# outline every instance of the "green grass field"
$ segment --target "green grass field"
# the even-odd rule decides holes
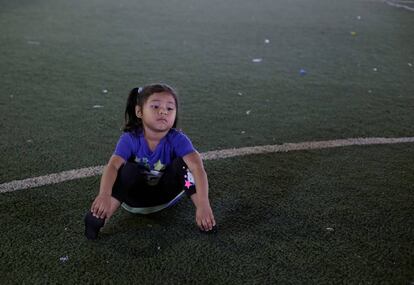
[[[0,153],[0,183],[80,168],[105,164],[114,149],[122,124],[125,100],[130,88],[160,80],[177,88],[181,101],[180,125],[200,152],[249,146],[363,137],[414,137],[414,12],[373,0],[330,1],[326,0],[199,1],[195,0],[115,1],[64,1],[60,0],[0,1]],[[111,220],[96,243],[84,239],[82,217],[99,189],[99,176],[35,188],[0,194],[0,284],[36,283],[249,284],[411,284],[414,280],[414,144],[406,144],[362,146],[246,156],[205,162],[209,177],[211,201],[220,232],[214,236],[201,235],[195,227],[193,203],[186,199],[170,209],[151,216],[134,216],[121,210]],[[300,69],[306,69],[306,76],[299,75]]]

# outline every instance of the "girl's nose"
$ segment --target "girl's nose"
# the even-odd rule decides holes
[[[164,114],[167,115],[168,114],[167,109],[163,108],[160,108],[159,111],[160,114]]]

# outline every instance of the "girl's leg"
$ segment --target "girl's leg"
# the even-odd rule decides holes
[[[85,235],[88,239],[93,240],[97,238],[100,230],[113,214],[119,207],[120,205],[120,201],[113,197],[111,197],[111,201],[110,210],[106,218],[101,219],[94,216],[93,215],[91,211],[88,211],[84,218],[85,226]]]
[[[180,199],[179,194],[184,190],[187,195],[191,196],[196,192],[194,182],[186,164],[182,158],[177,158],[167,167],[157,186],[150,186],[146,183],[145,170],[136,163],[127,162],[119,169],[117,177],[112,190],[111,209],[107,219],[118,209],[121,203],[125,203],[133,208],[141,208],[158,206],[168,203],[168,206],[171,206]],[[86,228],[85,233],[88,239],[96,239],[100,229],[105,224],[105,219],[101,219],[94,217],[89,211],[85,217],[85,224]]]
[[[160,211],[174,205],[186,194],[192,198],[193,198],[195,191],[194,181],[191,174],[188,170],[188,168],[182,158],[176,158],[172,163],[167,166],[161,178],[156,186],[152,186],[147,189],[144,188],[134,192],[136,196],[132,200],[131,202],[126,202],[122,204],[123,208],[131,213],[148,214]]]
[[[121,203],[126,197],[125,191],[130,189],[136,184],[141,177],[136,174],[135,167],[132,163],[126,163],[119,169],[117,177],[113,187],[110,208],[109,212],[106,218],[104,219],[94,217],[90,211],[88,211],[84,218],[85,224],[85,236],[89,239],[96,239],[100,230],[109,219],[119,207]]]
[[[184,190],[185,178],[188,169],[182,158],[177,158],[172,163],[167,166],[157,184],[155,185],[148,185],[147,177],[147,170],[134,163],[127,163],[121,168],[113,188],[112,196],[123,203],[129,206],[129,208],[148,208],[163,205],[172,201]],[[189,191],[191,191],[194,187],[190,187]]]
[[[174,196],[178,193],[184,190],[188,197],[189,197],[196,193],[195,183],[191,173],[183,159],[180,157],[174,160],[170,165],[168,165],[162,178],[161,179],[160,183],[163,188],[169,192],[171,192],[171,196]]]

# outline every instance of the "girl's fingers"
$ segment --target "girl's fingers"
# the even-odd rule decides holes
[[[197,218],[196,221],[197,224],[200,229],[203,229],[203,227],[200,219]]]
[[[208,231],[212,229],[212,225],[210,220],[209,219],[205,219],[203,222],[203,229],[204,231]]]
[[[95,216],[97,216],[97,210],[96,206],[93,206],[91,209],[92,214]]]
[[[96,199],[95,199],[91,207],[91,211],[97,218],[98,216],[98,212],[100,208],[100,206]]]
[[[106,217],[107,213],[108,212],[104,209],[103,208],[100,216],[101,219],[102,217],[102,219]]]
[[[210,214],[206,220],[206,223],[208,227],[208,230],[211,230],[216,223],[215,222],[214,217],[211,213],[211,216]]]
[[[91,207],[91,212],[95,212],[96,205],[95,201],[94,201]]]
[[[213,225],[212,226],[212,222],[209,218],[206,223],[207,225],[207,229],[210,231],[211,230]]]
[[[97,216],[100,218],[102,218],[102,213],[103,215],[104,210],[102,206],[100,206],[96,212]]]
[[[196,222],[201,231],[209,231],[213,229],[213,228],[216,224],[214,217],[212,213],[210,213],[203,217],[196,217]]]

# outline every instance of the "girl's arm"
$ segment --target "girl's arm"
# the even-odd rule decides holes
[[[191,198],[196,207],[196,221],[199,227],[203,230],[208,231],[212,229],[216,224],[212,210],[210,204],[208,196],[208,182],[207,175],[204,169],[203,163],[200,154],[197,152],[193,152],[183,157],[184,162],[186,163],[194,178],[196,188],[196,192]]]
[[[103,172],[100,184],[100,188],[99,193],[92,204],[91,211],[93,215],[99,218],[106,218],[110,209],[110,204],[113,186],[115,182],[118,172],[119,168],[126,162],[122,157],[116,155],[112,155],[110,159]]]

